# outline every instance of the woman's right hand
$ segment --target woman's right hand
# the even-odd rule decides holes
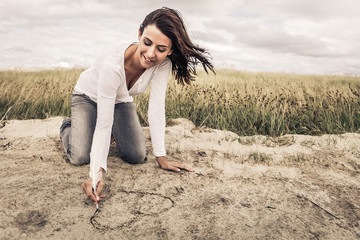
[[[92,184],[92,180],[93,179],[89,178],[82,184],[82,187],[87,197],[93,201],[95,205],[100,201],[103,200],[101,199],[107,195],[101,195],[101,192],[105,184],[104,185],[104,180],[102,179],[99,181],[96,188],[97,188],[96,193],[93,192]]]

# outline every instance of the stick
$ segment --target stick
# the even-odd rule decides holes
[[[92,179],[92,183],[93,187],[92,185],[93,188],[95,197],[96,197],[96,186],[97,182],[96,184],[95,179]],[[96,204],[96,209],[98,209],[98,201]],[[97,202],[97,199],[96,200]]]
[[[337,219],[341,219],[335,215],[319,205],[305,196],[303,196],[303,197],[319,208],[323,210],[330,215]]]

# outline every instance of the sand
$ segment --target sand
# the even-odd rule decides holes
[[[169,120],[166,132],[166,144],[169,159],[185,163],[196,169],[195,173],[183,172],[177,173],[161,170],[155,161],[150,144],[149,129],[145,127],[144,131],[147,141],[148,161],[140,165],[127,164],[117,157],[115,146],[111,146],[108,161],[109,170],[105,177],[106,185],[104,192],[108,196],[100,204],[98,211],[81,190],[81,184],[88,176],[89,166],[73,167],[66,159],[59,137],[59,128],[63,118],[57,117],[44,120],[7,121],[4,127],[0,127],[0,175],[2,179],[0,239],[360,239],[360,134],[350,133],[339,135],[305,136],[297,135],[287,135],[275,138],[264,136],[240,137],[231,132],[196,127],[186,119]]]

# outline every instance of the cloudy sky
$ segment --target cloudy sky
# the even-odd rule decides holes
[[[19,67],[25,68],[42,67],[69,67],[78,66],[85,67],[91,64],[97,55],[109,45],[122,40],[137,40],[138,27],[147,13],[163,6],[174,8],[181,12],[193,41],[209,51],[217,68],[230,68],[248,71],[281,72],[312,74],[341,74],[360,75],[360,0],[170,0],[166,1],[156,0],[12,0],[0,0],[0,69]]]

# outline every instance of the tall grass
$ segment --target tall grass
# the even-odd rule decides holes
[[[26,119],[43,118],[60,115],[69,116],[70,114],[70,98],[73,87],[75,86],[76,80],[82,71],[82,69],[72,69],[68,70],[58,69],[56,70],[24,71],[14,70],[0,71],[0,116],[3,116],[8,109],[11,108],[7,115],[7,119]]]
[[[229,70],[219,70],[217,75],[207,75],[201,71],[196,81],[191,85],[179,86],[173,78],[169,80],[166,102],[166,118],[175,118],[182,117],[191,120],[198,126],[205,126],[213,128],[230,130],[241,135],[252,135],[259,134],[276,136],[288,133],[301,134],[341,133],[346,132],[360,132],[360,77],[332,76],[318,76],[264,73],[252,73]],[[70,98],[72,90],[82,69],[59,70],[27,71],[0,71],[0,117],[3,117],[7,110],[11,107],[7,114],[7,119],[45,118],[51,116],[70,116]],[[149,91],[134,98],[142,125],[147,125],[147,111]]]

